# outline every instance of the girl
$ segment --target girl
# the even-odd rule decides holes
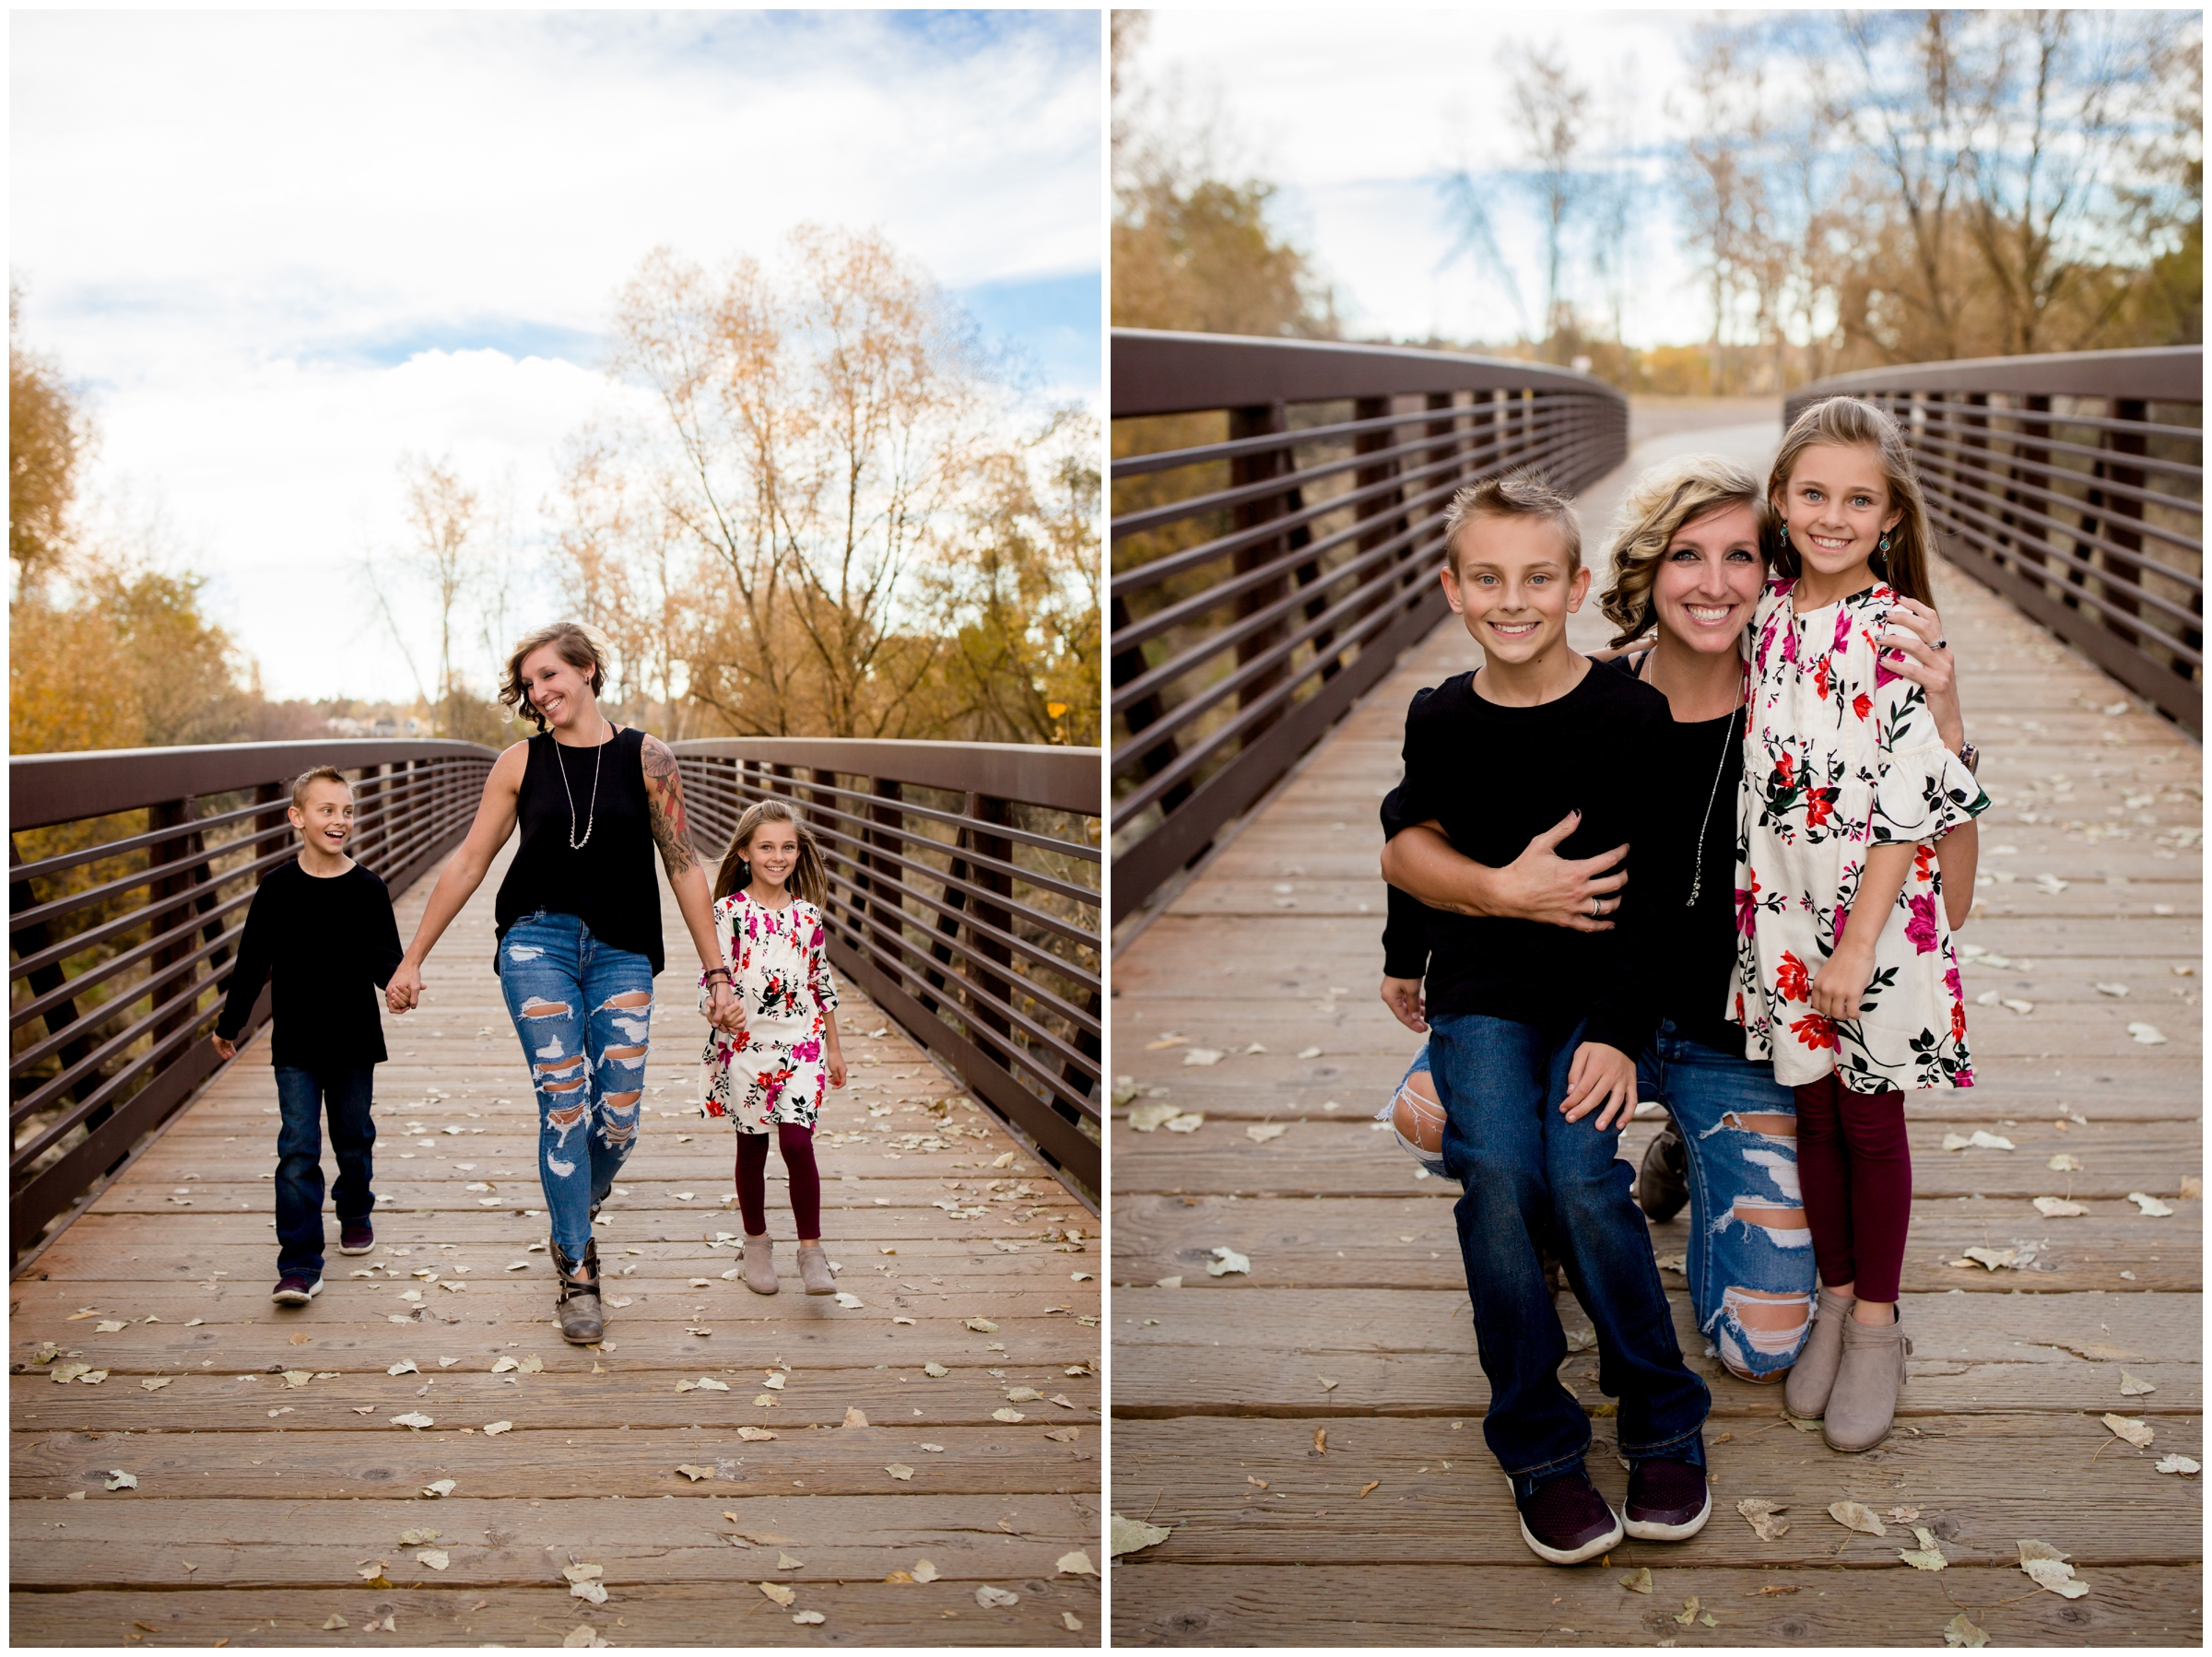
[[[1807,408],[1786,433],[1769,478],[1770,501],[1783,532],[1771,580],[1753,618],[1753,675],[1736,843],[1737,951],[1726,1005],[1745,1030],[1747,1056],[1767,1057],[1796,1099],[1798,1175],[1820,1284],[1813,1332],[1785,1384],[1786,1404],[1800,1417],[1823,1416],[1826,1441],[1838,1451],[1865,1451],[1888,1436],[1909,1349],[1895,1311],[1912,1193],[1901,1089],[1971,1087],[1961,986],[1943,899],[1944,876],[1971,891],[1971,818],[1989,805],[1968,764],[1944,747],[1922,686],[1897,673],[1878,640],[1903,596],[1929,603],[1930,534],[1924,501],[1898,426],[1872,405],[1839,396]],[[1934,841],[1970,829],[1946,849],[1948,870],[1937,871]]]
[[[837,995],[825,958],[826,935],[821,907],[828,896],[826,867],[817,843],[787,805],[771,798],[753,805],[740,820],[713,887],[713,918],[746,1024],[735,1033],[711,1035],[704,1054],[703,1113],[730,1118],[738,1134],[735,1180],[745,1225],[744,1272],[748,1288],[764,1295],[778,1292],[765,1214],[765,1172],[770,1132],[776,1135],[784,1164],[799,1240],[798,1264],[808,1295],[830,1295],[836,1288],[819,1235],[819,1181],[811,1142],[826,1087],[844,1087],[847,1076],[834,1017]]]

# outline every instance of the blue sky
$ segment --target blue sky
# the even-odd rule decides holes
[[[16,13],[10,20],[10,271],[25,288],[25,335],[88,391],[101,434],[94,491],[159,505],[177,554],[213,577],[209,594],[276,695],[404,695],[396,652],[364,623],[347,570],[398,535],[400,452],[450,452],[468,476],[502,484],[525,517],[546,491],[556,448],[614,394],[600,371],[613,293],[658,244],[711,266],[739,252],[773,259],[787,230],[805,221],[879,230],[968,308],[990,340],[1021,363],[1030,397],[1100,403],[1101,80],[1096,13]]]

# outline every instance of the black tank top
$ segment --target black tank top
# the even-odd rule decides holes
[[[517,922],[540,910],[577,916],[604,944],[646,956],[655,975],[665,968],[660,895],[654,870],[655,847],[641,766],[642,731],[624,727],[599,749],[559,746],[550,732],[528,739],[525,774],[517,799],[520,848],[496,895],[495,914],[500,939]],[[583,846],[571,848],[571,840],[582,837],[588,822],[592,830]]]

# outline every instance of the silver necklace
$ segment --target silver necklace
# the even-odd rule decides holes
[[[611,734],[594,745],[595,751],[593,784],[582,840],[576,838],[576,816],[574,812],[572,793],[566,774],[565,761],[560,758],[559,746],[556,737],[556,759],[564,785],[564,793],[571,807],[571,828],[569,844],[571,850],[581,850],[588,843],[595,820],[595,802],[600,766],[605,747],[611,739]]]
[[[1724,772],[1730,746],[1733,742],[1736,713],[1743,708],[1740,702],[1738,708],[1731,711],[1705,814],[1700,822],[1700,829],[1693,866],[1693,878],[1685,907],[1694,908],[1701,892],[1702,852],[1720,781]],[[1648,675],[1651,652],[1647,652],[1644,658],[1638,664],[1640,676],[1649,683]]]

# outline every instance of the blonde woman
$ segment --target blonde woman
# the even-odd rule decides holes
[[[532,1076],[540,1116],[539,1174],[551,1225],[549,1250],[559,1285],[557,1318],[565,1339],[582,1345],[598,1342],[605,1332],[593,1219],[637,1139],[653,1000],[653,980],[665,967],[659,894],[652,862],[657,850],[700,962],[716,1027],[743,1028],[713,931],[706,874],[688,833],[676,758],[658,737],[613,724],[597,704],[607,674],[605,646],[583,626],[565,621],[531,632],[512,652],[500,699],[535,722],[539,734],[506,748],[491,770],[473,827],[435,885],[418,930],[386,991],[391,1010],[401,1014],[419,1004],[424,961],[520,825],[521,845],[498,891],[495,968]]]
[[[1771,1384],[1786,1376],[1810,1334],[1815,1270],[1795,1175],[1795,1099],[1767,1062],[1745,1059],[1743,1028],[1724,1016],[1737,940],[1735,893],[1736,808],[1745,739],[1746,632],[1764,589],[1771,529],[1765,481],[1727,458],[1693,453],[1649,468],[1628,491],[1614,526],[1601,609],[1616,629],[1608,667],[1641,678],[1665,695],[1674,719],[1663,796],[1650,803],[1648,840],[1638,842],[1638,878],[1656,884],[1647,911],[1663,1023],[1639,1063],[1639,1099],[1665,1100],[1673,1118],[1644,1157],[1637,1196],[1656,1220],[1692,1205],[1686,1273],[1698,1323],[1725,1367],[1741,1380]],[[1626,876],[1610,873],[1625,848],[1586,860],[1561,860],[1553,850],[1569,825],[1533,842],[1514,864],[1494,869],[1472,862],[1434,831],[1399,823],[1394,794],[1384,802],[1383,876],[1401,892],[1445,911],[1514,916],[1582,930],[1606,930]],[[1896,671],[1925,687],[1947,746],[1963,746],[1950,656],[1935,610],[1901,602],[1885,643],[1903,652]],[[1417,1156],[1441,1144],[1422,1128],[1435,1109],[1424,1048],[1389,1108]],[[1971,871],[1953,885],[1958,922],[1971,898]]]

